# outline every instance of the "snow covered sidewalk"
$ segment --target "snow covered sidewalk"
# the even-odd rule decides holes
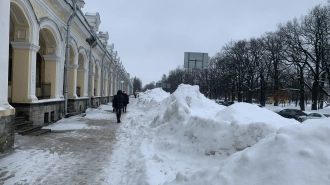
[[[86,117],[80,117],[76,116],[61,120],[49,126],[53,132],[38,137],[32,136],[24,136],[16,135],[14,149],[5,153],[0,156],[0,184],[10,185],[15,184],[108,184],[112,184],[109,180],[108,170],[112,165],[110,162],[110,157],[113,151],[117,141],[116,133],[120,125],[116,123],[115,113],[112,113],[111,105],[103,105],[98,109],[88,109]],[[123,114],[123,120],[125,120],[125,114]]]

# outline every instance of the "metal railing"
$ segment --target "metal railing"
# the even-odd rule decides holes
[[[39,100],[42,99],[50,99],[51,95],[51,83],[49,82],[42,82],[40,83],[36,83],[36,95]]]

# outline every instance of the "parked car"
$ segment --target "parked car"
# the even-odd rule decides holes
[[[215,100],[216,103],[222,105],[224,101],[225,100]]]
[[[229,106],[235,103],[232,101],[224,101],[219,103],[220,105]]]
[[[323,114],[317,113],[311,113],[305,116],[300,116],[298,117],[298,121],[302,122],[308,119],[318,119],[327,118],[327,116]]]
[[[330,117],[330,114],[323,114],[324,116],[329,117]]]
[[[286,118],[292,118],[298,120],[299,116],[304,116],[308,115],[304,112],[300,110],[296,109],[284,109],[280,111],[279,110],[278,114]]]

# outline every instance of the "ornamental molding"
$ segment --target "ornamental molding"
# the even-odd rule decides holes
[[[11,42],[12,47],[15,49],[27,50],[31,50],[37,52],[40,48],[40,46],[37,46],[33,44],[25,42]]]
[[[56,55],[43,55],[44,60],[47,61],[59,61],[60,57],[59,57]]]
[[[83,69],[79,68],[78,67],[77,72],[88,72],[88,70],[87,69]]]
[[[79,65],[77,64],[69,64],[68,68],[71,68],[78,69]]]

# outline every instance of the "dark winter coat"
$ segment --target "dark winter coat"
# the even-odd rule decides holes
[[[128,106],[126,105],[129,104],[129,98],[127,94],[123,94],[124,98],[124,103],[123,101],[124,106]]]
[[[122,109],[124,104],[124,99],[125,99],[123,95],[121,90],[118,90],[117,93],[118,94],[114,96],[112,103],[113,103],[113,107],[116,109]]]

